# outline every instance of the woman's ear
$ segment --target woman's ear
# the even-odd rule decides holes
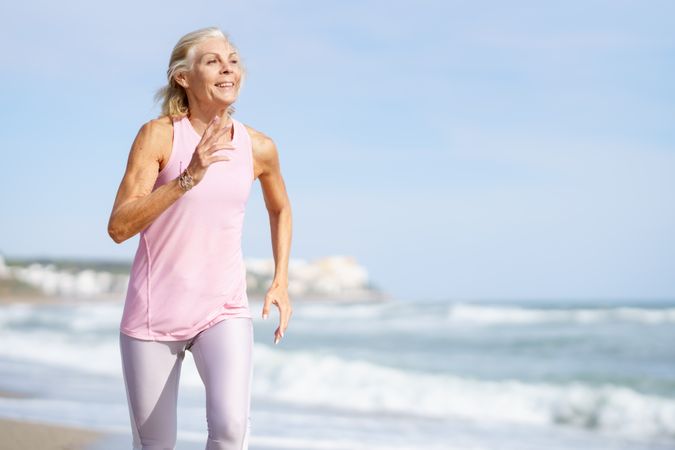
[[[174,79],[176,83],[185,89],[189,87],[189,84],[187,80],[186,74],[185,72],[181,72],[176,75],[175,75]]]

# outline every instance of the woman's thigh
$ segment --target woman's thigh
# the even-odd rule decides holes
[[[195,339],[193,344],[189,349],[192,353],[200,376],[205,385],[208,429],[210,441],[220,443],[209,448],[242,448],[247,439],[250,426],[250,404],[252,372],[253,331],[252,318],[229,318],[221,321],[200,333]]]
[[[135,449],[162,449],[175,447],[177,434],[177,401],[180,372],[185,353],[185,341],[164,342],[139,340],[120,333],[120,348],[123,372],[132,427]]]

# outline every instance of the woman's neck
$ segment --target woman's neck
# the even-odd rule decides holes
[[[199,134],[203,134],[206,128],[213,118],[217,115],[220,117],[221,122],[229,120],[228,108],[201,108],[197,104],[195,108],[191,107],[189,110],[188,117],[193,127]]]

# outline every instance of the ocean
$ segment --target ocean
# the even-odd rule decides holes
[[[254,320],[254,375],[250,450],[295,449],[469,450],[584,449],[675,449],[675,302],[537,302],[415,301],[393,300],[388,302],[358,303],[295,301],[292,320],[281,344],[273,345],[273,331],[278,323],[276,308],[268,321],[260,319],[261,303],[250,302]],[[110,433],[110,440],[93,450],[131,447],[131,435],[118,346],[122,301],[94,301],[48,305],[17,303],[0,305],[0,389],[26,394],[26,398],[0,398],[0,417],[81,426]],[[178,413],[178,449],[203,449],[206,439],[204,388],[188,351],[181,374]]]

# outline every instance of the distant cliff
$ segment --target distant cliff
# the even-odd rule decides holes
[[[0,298],[49,297],[88,298],[124,298],[129,280],[130,262],[76,260],[72,259],[6,259],[0,254]],[[385,300],[387,296],[371,282],[366,269],[358,264],[354,257],[346,256],[329,256],[311,261],[300,259],[290,259],[289,264],[289,281],[288,292],[292,300],[311,299],[315,300],[332,299],[348,301],[357,300]],[[247,285],[249,296],[253,298],[264,296],[271,283],[274,273],[274,259],[245,259],[247,271]]]

